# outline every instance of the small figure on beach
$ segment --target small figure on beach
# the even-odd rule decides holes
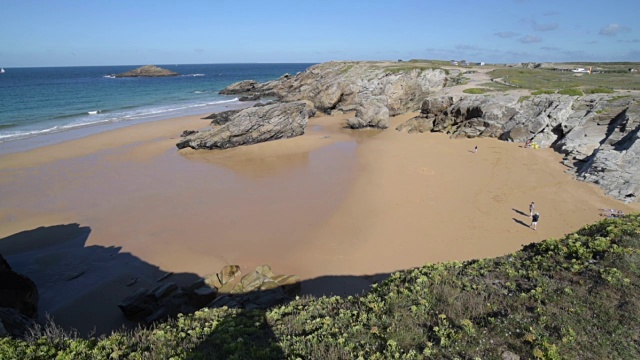
[[[539,218],[539,212],[535,212],[537,213],[533,214],[532,219],[531,227],[533,230],[537,230],[537,225]]]
[[[477,153],[478,149],[478,148],[477,144],[474,148],[474,153]]]
[[[532,218],[535,206],[534,202],[532,201],[529,206],[530,218]]]

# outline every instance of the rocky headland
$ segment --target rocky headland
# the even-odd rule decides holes
[[[116,78],[127,77],[160,77],[177,76],[181,74],[162,68],[152,65],[146,65],[136,69],[115,75]]]
[[[301,135],[306,124],[298,120],[284,121],[280,114],[277,123],[296,125],[282,135],[255,135],[259,124],[267,124],[270,131],[274,110],[289,103],[304,100],[310,108],[326,113],[353,113],[345,125],[351,128],[388,128],[391,116],[419,110],[420,115],[398,126],[396,130],[410,133],[439,132],[450,134],[452,138],[492,137],[500,140],[522,143],[532,142],[543,148],[550,147],[564,155],[564,163],[577,179],[598,184],[609,195],[625,202],[637,202],[640,194],[640,144],[638,140],[640,127],[639,108],[640,96],[634,93],[602,93],[579,96],[555,94],[532,95],[531,91],[519,88],[481,95],[466,94],[462,90],[474,85],[473,79],[460,80],[476,71],[464,72],[457,68],[426,67],[413,64],[362,62],[329,62],[313,66],[304,72],[292,76],[287,74],[276,80],[263,83],[247,80],[230,85],[219,93],[258,97],[275,97],[280,103],[269,107],[269,111],[258,111],[252,108],[228,114],[213,115],[213,126],[225,122],[224,128],[210,130],[189,136],[178,143],[178,147],[209,148],[224,148],[258,142],[251,140],[235,140],[239,133],[252,134],[247,137],[265,141]],[[480,72],[479,81],[490,81]]]

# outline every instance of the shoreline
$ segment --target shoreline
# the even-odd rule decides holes
[[[152,286],[159,273],[174,272],[185,281],[219,271],[223,265],[238,264],[245,270],[268,263],[276,273],[299,275],[309,286],[302,293],[335,293],[357,285],[364,289],[363,281],[326,286],[321,281],[333,276],[354,277],[387,273],[435,262],[499,256],[519,249],[523,244],[559,236],[599,219],[598,208],[618,208],[628,212],[640,210],[639,204],[626,204],[605,196],[597,186],[574,180],[559,162],[561,156],[550,149],[533,150],[490,138],[454,140],[443,134],[407,134],[393,130],[398,123],[416,114],[412,113],[394,117],[388,130],[350,130],[343,127],[350,114],[311,117],[304,136],[219,151],[178,150],[174,145],[183,129],[204,128],[210,123],[197,115],[138,124],[18,153],[0,154],[0,186],[5,207],[0,212],[0,251],[10,236],[51,234],[52,229],[82,229],[84,238],[71,247],[51,248],[38,241],[10,256],[18,271],[34,277],[43,294],[41,312],[50,311],[62,325],[84,330],[101,321],[98,331],[106,332],[124,322],[116,303],[141,285]],[[538,231],[530,230],[526,206],[534,200],[542,213]],[[141,281],[133,287],[125,286],[137,275]],[[39,273],[57,273],[58,277],[47,277]],[[106,288],[112,296],[102,298]],[[477,145],[478,153],[470,151]]]

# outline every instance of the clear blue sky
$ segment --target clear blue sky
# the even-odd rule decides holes
[[[560,61],[640,61],[640,0],[603,0],[597,1],[551,0],[339,0],[186,0],[86,0],[0,0],[0,67],[214,63],[281,62],[321,62],[335,60],[451,59],[497,63]]]

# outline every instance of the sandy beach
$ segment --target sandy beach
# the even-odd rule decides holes
[[[499,256],[519,249],[522,245],[567,233],[600,219],[598,208],[616,208],[628,213],[640,210],[639,204],[627,205],[606,196],[596,185],[575,181],[560,162],[561,156],[550,149],[535,150],[494,139],[451,140],[444,134],[406,134],[394,130],[396,125],[416,114],[397,116],[388,130],[350,130],[343,127],[349,114],[311,118],[305,136],[222,151],[176,150],[175,143],[182,130],[206,128],[208,121],[192,116],[136,125],[19,153],[0,155],[0,251],[15,270],[32,277],[40,289],[40,314],[51,313],[58,323],[87,332],[95,326],[99,334],[126,324],[116,304],[139,286],[153,287],[156,279],[170,271],[174,282],[187,283],[234,263],[247,270],[268,263],[276,273],[300,275],[304,294],[354,293],[366,288],[366,276],[393,272],[434,262]],[[533,200],[541,216],[537,232],[529,228],[528,205]]]

